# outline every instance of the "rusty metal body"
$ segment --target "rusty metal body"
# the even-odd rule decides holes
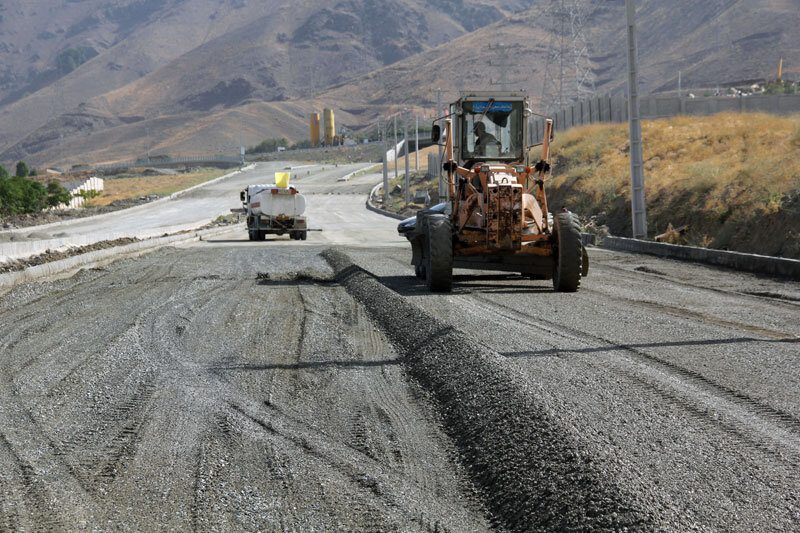
[[[444,125],[445,168],[448,178],[448,202],[444,211],[422,210],[418,212],[414,229],[404,233],[411,243],[416,275],[426,278],[429,289],[436,292],[451,291],[453,267],[460,268],[514,272],[538,279],[552,279],[556,290],[570,292],[577,290],[581,276],[588,274],[588,258],[582,246],[576,219],[569,211],[550,216],[544,184],[550,171],[549,158],[553,121],[547,120],[541,159],[534,165],[530,164],[528,152],[528,119],[531,113],[527,96],[522,93],[464,93],[450,108],[450,113],[441,119]],[[433,124],[433,142],[439,142],[442,133],[440,124]]]
[[[481,113],[484,122],[494,106],[509,111],[507,116],[502,116],[499,121],[514,122],[520,133],[511,132],[507,137],[527,138],[527,114],[529,106],[526,95],[517,93],[498,94],[472,93],[466,94],[451,106],[451,118],[446,121],[446,137],[445,146],[448,162],[448,180],[455,234],[453,254],[455,266],[486,269],[508,270],[543,275],[550,273],[553,267],[550,239],[552,232],[547,215],[547,202],[543,179],[549,168],[549,132],[545,136],[542,161],[533,168],[528,164],[527,149],[523,142],[517,148],[504,150],[502,144],[497,154],[483,155],[470,150],[468,137],[471,127],[465,113],[473,102],[472,110]]]

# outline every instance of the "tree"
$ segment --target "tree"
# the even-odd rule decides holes
[[[19,161],[16,166],[16,177],[25,178],[29,176],[29,169],[27,165],[24,161]]]
[[[41,212],[47,205],[47,193],[46,189],[42,184],[26,178],[17,177],[0,180],[0,214],[8,215]]]
[[[275,152],[279,146],[286,147],[289,145],[287,138],[271,138],[263,141],[257,145],[246,150],[248,154],[258,153],[262,153]]]
[[[0,167],[0,179],[4,179],[9,178],[9,175],[7,170],[1,164]]]
[[[47,204],[51,207],[57,207],[60,205],[69,203],[71,199],[71,194],[59,183],[55,181],[52,181],[48,183],[46,190],[47,192]]]

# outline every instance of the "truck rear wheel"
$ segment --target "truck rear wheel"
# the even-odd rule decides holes
[[[554,289],[558,292],[576,292],[579,288],[581,279],[583,252],[580,231],[574,215],[568,212],[564,212],[556,214],[555,221],[554,243],[555,261],[553,279]]]
[[[433,292],[450,292],[452,288],[453,248],[453,238],[450,220],[445,215],[434,215],[427,218],[427,248],[425,268],[425,273],[428,289]]]
[[[307,240],[308,231],[302,231],[300,234],[300,240],[304,240],[303,241]]]
[[[261,230],[257,230],[256,233],[256,240],[259,241],[265,241],[266,237],[266,231]]]

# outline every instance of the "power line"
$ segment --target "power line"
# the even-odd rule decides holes
[[[595,79],[589,55],[589,47],[585,29],[587,22],[593,11],[590,0],[549,0],[543,7],[542,20],[545,26],[551,28],[552,35],[548,44],[541,98],[541,106],[547,111],[556,111],[570,103],[592,95],[595,91]]]
[[[502,43],[495,45],[490,45],[488,50],[495,51],[499,58],[495,60],[489,60],[489,65],[499,72],[498,80],[490,80],[492,86],[500,86],[503,91],[513,90],[515,87],[519,88],[525,86],[526,80],[509,80],[509,74],[513,68],[518,67],[518,62],[514,62],[512,58],[512,51],[516,50],[516,47]]]

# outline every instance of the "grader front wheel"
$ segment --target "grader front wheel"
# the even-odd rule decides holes
[[[555,221],[554,243],[556,247],[555,252],[555,263],[553,277],[554,289],[558,292],[575,292],[579,289],[582,271],[583,253],[580,231],[574,215],[568,212],[557,213]]]

